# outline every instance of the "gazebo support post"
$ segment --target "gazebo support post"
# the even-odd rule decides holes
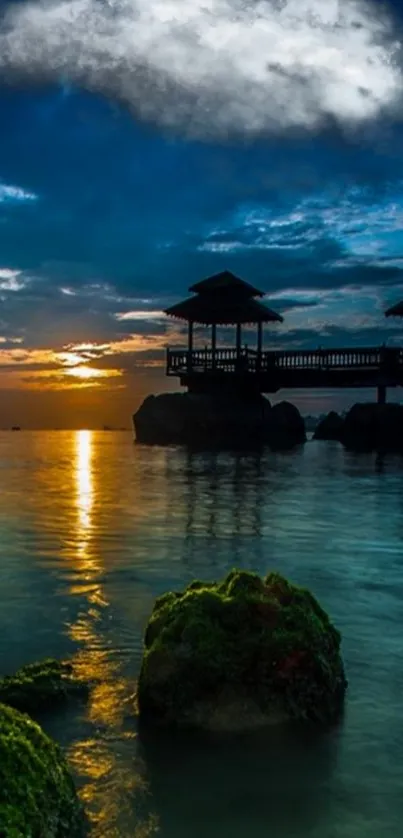
[[[261,361],[263,341],[263,325],[260,320],[257,325],[257,371],[260,371],[261,365]]]
[[[212,349],[212,368],[214,371],[216,364],[216,325],[214,322],[212,325],[212,341],[211,345]]]
[[[193,325],[194,327],[193,321],[189,321],[188,324],[188,360],[187,364],[188,374],[192,373],[193,361],[192,357],[193,351]]]
[[[241,324],[237,322],[236,329],[236,345],[237,361],[239,361],[241,353],[241,338],[242,340]]]

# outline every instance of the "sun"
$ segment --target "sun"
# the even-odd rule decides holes
[[[104,377],[108,375],[107,371],[97,369],[86,366],[76,366],[64,370],[65,374],[79,378],[85,380],[97,378]]]

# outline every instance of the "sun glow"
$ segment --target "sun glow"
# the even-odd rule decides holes
[[[86,380],[98,378],[109,377],[110,375],[110,371],[97,369],[86,366],[76,366],[64,370],[64,374]]]

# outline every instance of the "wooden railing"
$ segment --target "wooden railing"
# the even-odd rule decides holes
[[[264,351],[260,353],[253,349],[246,347],[240,350],[225,348],[216,349],[214,353],[211,349],[179,350],[167,349],[167,375],[177,376],[192,373],[267,373],[276,370],[376,370],[403,371],[403,349],[382,347],[318,349],[312,350]]]

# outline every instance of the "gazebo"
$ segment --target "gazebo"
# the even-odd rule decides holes
[[[168,308],[165,312],[168,316],[188,322],[188,349],[182,352],[182,364],[178,363],[179,355],[172,350],[168,350],[167,374],[178,374],[180,365],[183,371],[186,365],[188,375],[192,373],[196,365],[200,368],[199,362],[203,353],[205,361],[205,371],[213,371],[219,369],[224,361],[225,372],[236,372],[241,370],[240,360],[245,359],[242,349],[242,327],[246,325],[257,325],[257,350],[249,349],[245,352],[254,354],[254,370],[259,369],[263,343],[263,328],[265,323],[282,322],[283,318],[257,299],[265,296],[263,292],[228,271],[224,271],[195,284],[188,289],[195,295]],[[195,324],[211,327],[211,349],[203,352],[194,352],[193,341]],[[217,326],[236,326],[235,349],[227,349],[217,350]],[[170,368],[169,358],[175,357],[176,372]],[[234,362],[231,370],[229,361]]]

